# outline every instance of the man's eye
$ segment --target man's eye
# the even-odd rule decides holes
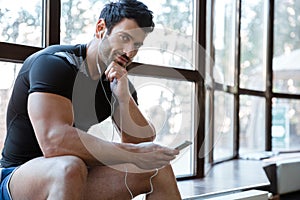
[[[124,42],[126,42],[130,41],[130,38],[128,36],[124,35],[120,35],[120,39]]]
[[[135,49],[138,49],[143,45],[139,43],[137,44],[135,44]]]

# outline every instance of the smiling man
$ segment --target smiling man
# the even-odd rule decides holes
[[[1,160],[1,185],[0,196],[2,200],[13,199],[52,199],[56,200],[97,199],[129,199],[143,193],[147,193],[147,199],[181,199],[170,163],[178,154],[178,150],[172,149],[153,143],[155,132],[152,126],[141,113],[137,105],[137,95],[133,87],[127,78],[127,67],[137,53],[144,40],[154,27],[152,12],[141,2],[134,0],[122,0],[106,4],[97,23],[93,39],[86,44],[74,45],[59,45],[51,46],[30,56],[25,61],[17,77],[7,111],[7,134]],[[87,133],[89,127],[104,120],[111,116],[120,133],[123,142],[119,143],[104,140]]]

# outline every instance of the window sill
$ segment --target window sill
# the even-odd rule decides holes
[[[194,179],[190,180],[178,181],[178,186],[181,193],[183,199],[192,199],[202,197],[211,197],[218,194],[227,193],[252,189],[269,188],[270,183],[263,169],[263,162],[255,160],[240,160],[233,160],[218,164],[212,167],[210,171],[206,175],[203,179]]]

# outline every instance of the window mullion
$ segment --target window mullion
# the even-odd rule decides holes
[[[273,94],[272,90],[273,86],[273,75],[272,71],[273,65],[273,61],[274,31],[274,11],[275,5],[274,0],[269,0],[268,3],[268,18],[267,27],[268,25],[267,34],[267,40],[266,57],[267,55],[266,62],[266,112],[266,150],[268,151],[272,150],[272,137],[271,133],[272,125],[272,100]]]
[[[45,31],[44,36],[45,38],[44,47],[55,44],[59,44],[60,42],[60,26],[61,8],[61,4],[60,0],[44,0],[45,5],[44,16],[45,25],[44,30]]]

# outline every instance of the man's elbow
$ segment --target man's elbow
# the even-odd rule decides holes
[[[131,143],[136,144],[144,142],[149,142],[154,140],[153,137],[138,137],[132,136],[126,133],[123,133],[122,136],[122,142],[125,143]]]
[[[38,135],[38,141],[42,152],[45,158],[46,157],[47,158],[59,156],[65,154],[64,141],[64,134],[61,128],[56,128],[58,129],[52,129],[47,131],[46,133],[40,134],[40,138]]]

